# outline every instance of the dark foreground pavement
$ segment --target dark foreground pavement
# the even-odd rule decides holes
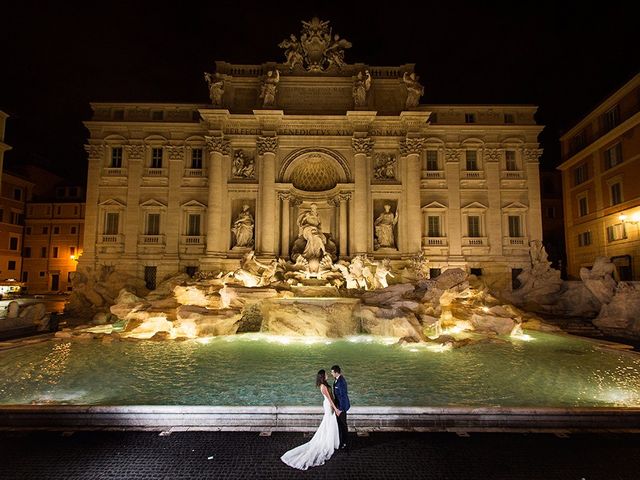
[[[274,433],[269,437],[250,432],[175,432],[163,437],[156,432],[0,432],[0,479],[172,479],[280,479],[293,478],[316,479],[364,478],[371,479],[414,478],[437,479],[490,479],[635,480],[640,478],[640,434],[573,434],[563,438],[550,434],[480,433],[461,438],[453,433],[373,433],[368,437],[351,436],[352,447],[348,453],[339,452],[323,466],[300,472],[286,466],[278,459],[285,451],[308,440],[302,433]]]

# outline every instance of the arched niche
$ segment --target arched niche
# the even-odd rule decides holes
[[[316,192],[332,190],[338,183],[350,183],[352,177],[348,164],[344,157],[335,151],[323,148],[305,148],[294,151],[285,158],[279,173],[280,182],[293,184],[296,189],[307,192]]]

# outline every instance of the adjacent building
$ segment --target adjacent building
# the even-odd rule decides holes
[[[31,197],[25,207],[23,256],[21,278],[29,293],[57,293],[71,290],[71,273],[76,271],[78,259],[82,252],[84,229],[84,188],[33,164],[21,167],[21,173],[35,182]]]
[[[344,63],[344,50],[352,44],[329,34],[328,22],[305,22],[301,43],[286,41],[286,62],[244,66],[216,61],[216,74],[207,74],[211,104],[139,103],[93,103],[94,118],[85,123],[90,132],[84,248],[79,267],[94,268],[105,265],[146,279],[149,287],[175,271],[232,270],[247,251],[254,250],[259,258],[294,258],[310,238],[304,230],[304,214],[316,209],[318,227],[334,260],[360,255],[402,261],[424,252],[430,261],[432,276],[447,268],[460,267],[506,287],[529,262],[529,243],[542,238],[538,135],[543,128],[534,121],[536,107],[528,105],[431,105],[418,103],[423,90],[411,64],[388,67]]]
[[[584,117],[581,121],[561,138],[561,145],[563,162],[558,168],[562,171],[567,257],[567,272],[570,278],[578,278],[580,267],[589,267],[597,256],[608,256],[616,266],[617,275],[620,280],[640,280],[640,73]]]
[[[0,280],[19,280],[21,275],[22,261],[22,249],[24,237],[24,220],[26,203],[31,197],[34,184],[23,177],[3,171],[1,178],[0,187]]]
[[[76,271],[78,259],[82,252],[84,229],[84,205],[82,188],[76,186],[58,186],[55,190],[55,197],[47,200],[41,198],[28,203],[25,227],[22,275],[21,279],[26,285],[30,293],[51,293],[71,291],[71,273]]]

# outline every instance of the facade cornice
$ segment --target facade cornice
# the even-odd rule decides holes
[[[613,94],[608,97],[589,113],[578,123],[567,132],[559,138],[562,141],[573,136],[584,128],[605,112],[617,104],[620,100],[631,92],[640,85],[640,72]]]
[[[179,127],[192,130],[203,130],[200,122],[170,122],[148,121],[121,121],[99,120],[89,120],[82,123],[88,128],[94,128],[107,127],[112,129],[119,126],[127,128],[160,130],[165,127]],[[459,132],[463,130],[475,132],[485,130],[495,131],[499,130],[515,134],[519,131],[532,132],[541,132],[545,126],[534,124],[507,125],[477,124],[437,123],[423,126],[422,131],[432,132],[439,129],[454,129]],[[342,123],[346,126],[351,125],[345,116],[335,116],[331,118],[310,116],[298,116],[294,118],[284,115],[280,128],[293,124],[306,124],[313,125],[331,120],[337,123]],[[381,125],[392,125],[403,126],[400,117],[377,117],[375,121],[371,123],[371,128]],[[253,124],[258,127],[257,118],[239,118],[232,114],[226,122]]]
[[[10,173],[4,170],[2,173],[3,180],[7,180],[20,186],[32,186],[36,185],[35,183],[25,179],[24,178]],[[3,197],[9,200],[13,200],[13,198]],[[22,201],[17,201],[17,203],[25,203]]]
[[[556,168],[561,171],[566,170],[590,155],[606,144],[623,135],[629,130],[640,124],[640,112],[637,113],[625,121],[596,140],[585,148],[566,160],[557,167]]]
[[[511,111],[518,110],[535,113],[540,108],[536,105],[528,104],[450,104],[421,104],[421,109],[434,110],[443,110],[466,111],[470,109],[502,110]]]
[[[203,109],[212,108],[211,105],[198,103],[189,103],[155,102],[146,103],[148,102],[90,102],[91,109],[95,109],[94,107],[143,107],[158,107],[156,108],[164,107],[170,108],[181,107],[187,107],[197,109]]]

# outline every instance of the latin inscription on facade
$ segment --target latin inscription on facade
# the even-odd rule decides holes
[[[323,111],[329,109],[341,109],[348,110],[352,109],[353,102],[350,85],[340,86],[292,86],[282,85],[279,94],[277,102],[278,106],[283,109],[292,108],[290,109],[300,108]]]

